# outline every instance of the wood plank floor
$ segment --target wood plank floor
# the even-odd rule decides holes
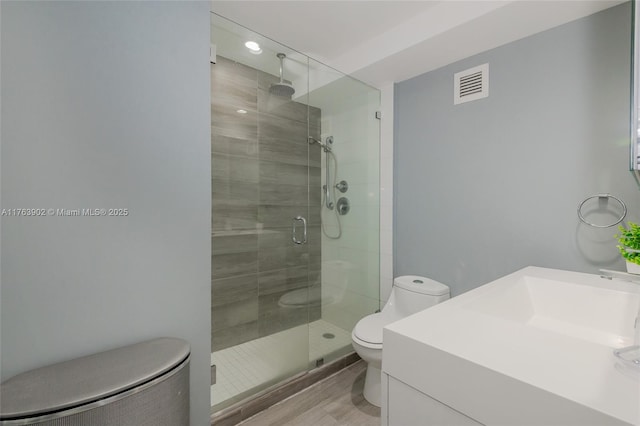
[[[361,394],[365,377],[366,363],[361,360],[330,377],[317,383],[293,396],[246,420],[239,425],[246,426],[380,426],[380,409],[368,403]]]

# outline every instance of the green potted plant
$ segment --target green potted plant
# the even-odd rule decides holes
[[[617,246],[622,256],[626,261],[627,272],[636,274],[640,274],[640,225],[635,223],[629,222],[627,228],[621,225],[619,228],[620,233],[615,236],[620,244]]]

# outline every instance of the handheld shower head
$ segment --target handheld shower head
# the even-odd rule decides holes
[[[308,140],[309,145],[317,144],[318,145],[325,151],[323,152],[331,152],[331,147],[330,147],[326,144],[321,142],[321,141],[310,136],[309,135]]]

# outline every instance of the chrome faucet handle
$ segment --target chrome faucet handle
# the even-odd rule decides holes
[[[637,284],[640,284],[640,275],[619,271],[604,269],[600,269],[600,277],[610,280],[614,278],[619,279]]]
[[[342,193],[348,192],[347,191],[349,187],[348,183],[344,180],[341,181],[335,185],[336,189],[337,189]]]
[[[640,369],[640,346],[634,345],[614,350],[614,354],[623,364],[636,369]]]

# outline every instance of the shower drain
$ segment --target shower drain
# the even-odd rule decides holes
[[[332,333],[325,333],[321,336],[326,339],[331,339],[335,338],[335,335]]]

